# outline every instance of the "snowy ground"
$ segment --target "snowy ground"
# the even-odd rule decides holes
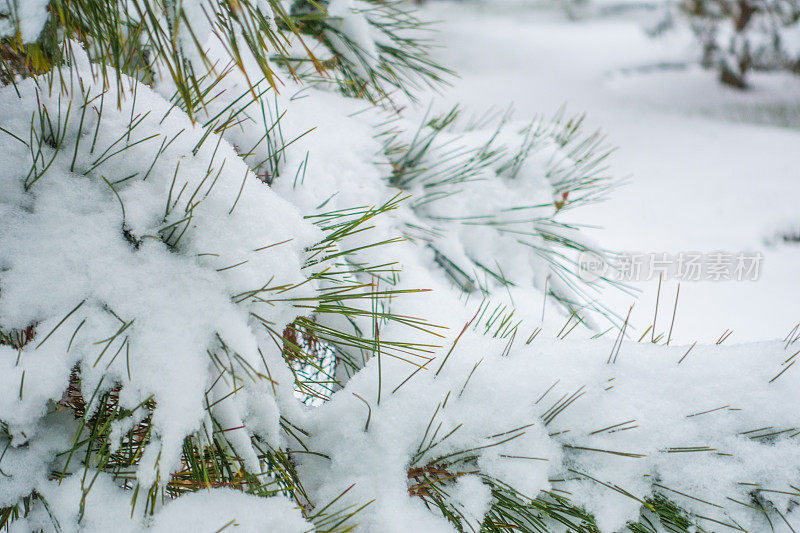
[[[575,211],[572,220],[603,227],[592,235],[609,249],[643,252],[763,252],[759,281],[686,281],[682,282],[673,338],[681,342],[715,342],[728,328],[734,332],[727,343],[783,337],[800,318],[800,285],[797,281],[800,246],[769,243],[776,232],[800,224],[800,79],[773,75],[754,76],[754,89],[744,94],[719,87],[713,75],[685,65],[692,53],[682,36],[671,36],[672,43],[649,38],[643,30],[647,15],[629,13],[570,22],[559,9],[520,4],[430,3],[424,10],[426,18],[441,21],[439,59],[461,75],[434,105],[443,108],[458,100],[468,109],[506,108],[513,103],[517,118],[553,113],[564,104],[570,113],[587,112],[589,124],[603,129],[618,148],[612,159],[614,175],[630,179],[605,202]],[[642,293],[633,309],[632,322],[641,333],[653,321],[658,279],[632,283]],[[672,315],[677,283],[673,278],[662,286],[658,330],[665,331]],[[605,296],[606,302],[624,317],[633,299],[616,293]]]

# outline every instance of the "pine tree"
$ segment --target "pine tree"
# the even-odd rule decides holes
[[[653,317],[651,343],[623,343],[630,326],[597,301],[603,288],[616,285],[612,273],[588,284],[576,268],[582,254],[614,262],[568,218],[570,210],[600,199],[617,184],[605,165],[611,151],[601,133],[585,133],[581,116],[516,122],[507,112],[471,118],[459,108],[413,120],[401,111],[427,86],[444,84],[451,73],[432,59],[429,29],[406,4],[388,0],[278,1],[254,0],[7,0],[0,7],[0,151],[4,163],[0,172],[0,527],[10,531],[227,531],[490,531],[696,531],[790,526],[796,520],[800,455],[794,408],[800,398],[791,378],[798,327],[783,342],[736,348],[671,346]]]
[[[772,0],[762,1],[740,0],[684,0],[678,4],[681,17],[687,19],[702,51],[701,63],[704,67],[716,69],[723,84],[742,89],[747,87],[747,76],[750,71],[779,70],[800,74],[800,3],[794,0]]]

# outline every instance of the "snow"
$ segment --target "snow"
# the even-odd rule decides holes
[[[12,524],[10,531],[21,533],[32,531],[51,531],[56,523],[63,533],[114,531],[122,533],[133,533],[145,530],[161,533],[180,531],[217,531],[227,529],[251,533],[262,531],[266,528],[277,533],[305,533],[313,526],[302,518],[299,510],[287,499],[280,496],[265,498],[226,488],[196,491],[170,502],[152,516],[131,513],[131,493],[117,487],[111,476],[100,474],[92,483],[91,491],[86,492],[83,515],[77,527],[77,516],[83,489],[80,476],[70,477],[61,485],[52,481],[38,489],[48,508],[39,507],[24,519]],[[144,505],[144,498],[140,498],[137,505]]]
[[[718,80],[699,67],[676,64],[672,67],[660,71],[640,72],[633,68],[608,75],[606,85],[614,93],[632,98],[651,108],[696,116],[712,117],[722,122],[734,121],[795,128],[800,126],[800,110],[797,103],[797,95],[800,90],[800,80],[797,76],[783,72],[758,72],[752,74],[753,87],[746,91],[720,86]]]
[[[362,11],[368,9],[368,5],[352,0],[333,0],[328,4],[327,12],[331,19],[331,24],[335,31],[326,30],[326,37],[330,39],[336,51],[344,56],[356,66],[357,72],[363,79],[369,79],[369,71],[377,65],[378,55],[375,39],[370,30],[369,23]],[[350,43],[345,42],[340,35],[346,36]]]
[[[14,36],[19,33],[22,43],[29,43],[34,41],[38,38],[48,19],[48,6],[49,0],[3,0],[0,4],[0,15],[13,15],[15,20],[19,21],[18,28],[9,16],[0,18],[0,37]]]
[[[281,497],[264,498],[229,489],[218,489],[211,491],[202,491],[187,495],[167,505],[157,516],[153,522],[151,530],[164,533],[185,530],[199,531],[219,525],[220,528],[230,525],[237,532],[257,532],[267,530],[277,533],[300,533],[308,531],[311,525],[303,519],[298,509],[294,507],[290,501]]]
[[[303,250],[319,238],[318,232],[290,205],[278,197],[245,166],[230,146],[207,141],[189,158],[203,131],[175,113],[162,123],[171,106],[144,86],[137,89],[137,101],[126,100],[121,109],[105,106],[99,125],[96,118],[98,92],[92,92],[89,72],[82,72],[90,93],[72,96],[72,115],[67,119],[68,100],[35,87],[32,79],[18,84],[24,97],[18,98],[12,86],[0,91],[4,128],[26,138],[31,116],[47,112],[61,120],[63,135],[59,151],[42,142],[43,160],[8,144],[20,141],[5,135],[8,168],[0,178],[5,193],[0,200],[0,263],[2,267],[0,320],[7,329],[37,325],[37,339],[20,352],[3,345],[1,390],[19,390],[19,395],[3,394],[0,412],[17,446],[34,437],[48,400],[60,400],[73,366],[80,367],[83,397],[88,402],[98,388],[101,392],[121,383],[120,405],[131,410],[150,397],[158,404],[152,421],[156,437],[145,453],[144,466],[137,473],[146,486],[158,479],[158,462],[166,473],[176,468],[184,436],[208,424],[206,408],[235,389],[238,381],[263,364],[248,312],[284,325],[299,314],[288,301],[242,299],[241,295],[265,286],[302,285]],[[256,382],[257,396],[240,395],[220,409],[220,421],[239,428],[246,413],[268,436],[277,434],[277,418],[270,386]],[[234,381],[215,381],[214,351],[223,361],[235,355]],[[126,137],[131,119],[136,125],[126,150],[115,156],[114,144]],[[84,122],[78,119],[84,100],[89,102]],[[292,291],[299,296],[312,294],[310,286]],[[285,241],[291,235],[291,241],[262,252],[264,246]],[[249,466],[258,469],[258,460],[251,456]],[[112,89],[104,98],[117,101]],[[238,430],[227,435],[236,442]],[[258,422],[259,413],[269,418]]]
[[[401,531],[411,522],[425,531],[450,531],[440,518],[426,513],[418,499],[407,497],[407,465],[447,464],[443,456],[480,445],[498,444],[475,452],[481,474],[495,476],[528,495],[555,489],[568,491],[573,499],[595,515],[602,531],[618,531],[639,515],[640,500],[652,495],[656,485],[666,487],[680,505],[699,515],[729,523],[751,524],[749,530],[765,530],[767,522],[751,517],[747,508],[730,504],[730,500],[748,501],[752,487],[789,487],[800,473],[800,451],[794,438],[761,438],[768,433],[785,430],[797,436],[796,410],[776,408],[775,399],[790,407],[800,400],[796,376],[788,372],[771,382],[785,365],[784,360],[797,350],[778,342],[740,345],[734,347],[696,346],[686,358],[687,346],[664,347],[628,342],[622,344],[616,362],[608,363],[613,341],[561,341],[537,339],[527,346],[521,343],[506,356],[500,356],[504,342],[485,340],[469,330],[438,377],[429,372],[407,382],[395,393],[389,393],[406,377],[389,365],[383,367],[384,392],[380,405],[376,404],[378,376],[374,360],[314,415],[312,446],[332,458],[304,457],[300,464],[309,489],[329,499],[355,483],[343,499],[355,505],[376,498],[359,516],[367,530]],[[574,402],[551,418],[554,407],[576,391],[581,393]],[[370,425],[365,431],[366,410],[353,393],[365,398],[372,406]],[[772,500],[782,512],[793,507],[788,494]],[[476,467],[454,461],[449,473],[472,471]],[[636,497],[621,496],[604,483],[620,487]],[[434,441],[437,445],[415,462],[418,452]],[[465,500],[479,507],[480,493]],[[480,364],[464,389],[464,383],[479,360]]]
[[[434,495],[475,531],[496,502],[491,488],[510,486],[524,499],[563,495],[593,515],[601,531],[618,531],[640,517],[644,500],[665,494],[705,525],[721,522],[754,531],[768,530],[767,518],[746,503],[756,502],[797,525],[796,480],[800,475],[798,358],[796,248],[762,242],[796,220],[796,129],[766,125],[750,108],[774,110],[799,104],[781,92],[795,81],[770,76],[754,77],[759,88],[749,100],[718,88],[703,71],[640,68],[686,61],[687,47],[645,37],[638,17],[627,15],[575,22],[540,6],[431,3],[425,16],[443,19],[441,59],[463,73],[446,97],[398,115],[286,77],[278,91],[267,88],[245,108],[234,106],[261,68],[242,46],[243,73],[234,69],[218,82],[216,98],[197,111],[195,123],[169,100],[176,90],[171,79],[159,79],[152,89],[124,77],[119,82],[137,93],[118,100],[114,79],[104,95],[81,55],[70,78],[26,80],[0,90],[0,154],[0,323],[4,330],[33,328],[37,335],[23,347],[0,345],[0,508],[36,493],[30,514],[13,523],[11,531],[212,530],[299,532],[312,530],[314,513],[354,512],[359,531],[447,533],[455,529],[434,503]],[[543,292],[574,297],[552,274],[544,255],[565,252],[545,237],[547,231],[590,251],[758,250],[765,254],[764,272],[757,282],[684,284],[671,343],[633,342],[652,320],[656,279],[633,283],[644,295],[634,308],[628,341],[596,334]],[[183,440],[191,434],[201,445],[222,431],[244,474],[274,476],[252,443],[286,451],[304,484],[296,501],[219,487],[150,501],[147,487],[161,488],[181,466]],[[560,181],[578,164],[546,116],[566,101],[570,110],[589,112],[586,133],[599,125],[620,148],[613,158],[613,174],[631,178],[604,203],[560,209],[581,199]],[[322,386],[326,402],[311,402],[298,391],[279,334],[300,315],[359,337],[367,347],[345,347],[355,364],[334,370],[342,386]],[[80,373],[80,395],[89,415],[98,409],[96,393],[113,392],[130,415],[112,424],[109,447],[118,450],[121,436],[148,419],[153,435],[127,478],[100,471],[86,446],[64,456],[86,432],[64,404],[72,369]],[[412,196],[326,251],[341,258],[313,265],[315,246],[346,209],[365,217],[400,194]],[[516,101],[517,113],[475,127],[458,120],[438,132],[428,113],[450,110],[456,98],[471,112]],[[357,2],[338,0],[328,7],[350,39],[368,52],[375,43]],[[352,303],[351,317],[314,310],[318,295],[357,289],[377,294]],[[437,183],[436,165],[449,158],[459,169],[492,152],[467,180]],[[479,280],[486,294],[456,286],[441,256]],[[666,329],[675,282],[667,279],[661,288],[659,332]],[[624,316],[631,297],[606,287],[599,299]],[[226,64],[223,44],[212,39],[205,50],[211,63]],[[506,285],[477,270],[491,261],[515,283]],[[713,345],[725,327],[734,329],[733,340]],[[760,124],[730,120],[732,107]],[[475,215],[502,222],[496,226],[471,224]],[[379,299],[379,289],[413,292]],[[234,126],[225,121],[231,109],[242,109]],[[198,16],[199,2],[186,3],[190,19]],[[204,137],[203,121],[222,132]],[[383,271],[360,270],[362,264],[383,265]],[[589,232],[580,223],[603,226]]]

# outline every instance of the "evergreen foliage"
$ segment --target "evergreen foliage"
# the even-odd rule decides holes
[[[686,20],[695,36],[701,52],[701,64],[705,67],[718,71],[720,81],[726,85],[741,89],[747,88],[747,74],[752,71],[787,71],[800,75],[800,3],[795,0],[771,0],[761,1],[739,0],[684,0],[678,3],[678,18]]]
[[[564,340],[578,325],[614,317],[596,300],[610,280],[588,285],[575,272],[580,253],[608,254],[564,218],[573,208],[601,199],[615,184],[605,165],[611,151],[601,133],[583,133],[583,118],[560,115],[520,125],[504,114],[467,121],[458,108],[411,123],[397,109],[421,87],[442,84],[450,72],[430,58],[429,30],[406,5],[394,1],[160,0],[4,0],[0,5],[0,133],[7,163],[0,175],[0,526],[9,531],[173,530],[195,524],[224,529],[331,532],[419,526],[471,531],[599,531],[620,520],[633,532],[700,531],[707,522],[744,531],[733,510],[707,500],[708,471],[731,467],[724,445],[766,464],[797,456],[797,431],[782,418],[759,430],[747,425],[759,417],[729,420],[713,435],[691,417],[664,407],[700,443],[668,444],[658,420],[644,452],[618,451],[620,433],[637,428],[635,420],[589,429],[631,407],[612,389],[626,322],[600,367],[591,363],[609,344],[597,340],[591,354],[565,367]],[[773,472],[746,470],[730,497],[752,523],[783,519],[797,507],[798,489]],[[534,354],[540,327],[527,334],[511,303],[543,293],[560,306],[550,312],[568,317],[555,343]],[[628,388],[652,395],[653,369],[702,384],[710,372],[647,358],[651,347],[674,357],[675,347],[637,346]],[[783,353],[800,338],[794,330],[780,347],[771,345],[747,385],[758,384],[779,365],[773,390],[789,395],[781,377],[795,362]],[[671,455],[714,455],[695,484],[686,462],[670,468]],[[636,461],[629,490],[607,478],[617,464],[596,457]],[[456,336],[449,330],[468,312],[459,297],[480,294],[480,307]],[[328,135],[303,154],[308,114]],[[569,418],[584,397],[603,407],[579,419]],[[769,401],[750,388],[746,397],[760,413]],[[410,514],[399,523],[391,503],[399,501]],[[680,477],[700,495],[668,487]],[[421,306],[430,282],[442,290]],[[316,156],[329,164],[309,170]],[[541,354],[534,369],[524,357]]]

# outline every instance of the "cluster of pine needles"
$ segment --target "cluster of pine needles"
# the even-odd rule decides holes
[[[280,110],[268,107],[264,94],[277,88],[276,63],[310,83],[333,82],[340,91],[381,105],[397,90],[413,94],[417,87],[442,83],[449,72],[429,58],[431,43],[418,32],[428,30],[406,5],[392,0],[368,0],[358,4],[359,12],[380,35],[377,58],[369,57],[326,12],[326,4],[299,0],[287,11],[285,3],[269,0],[275,21],[261,11],[257,0],[210,0],[204,3],[206,21],[231,58],[228,65],[213,64],[199,42],[190,45],[175,38],[176,28],[192,26],[178,3],[155,0],[101,2],[94,0],[50,0],[48,24],[36,42],[23,43],[20,35],[0,41],[0,83],[15,86],[20,78],[40,75],[42,90],[52,90],[55,80],[69,79],[78,43],[89,53],[96,76],[107,85],[116,84],[119,97],[137,97],[125,83],[126,76],[149,85],[160,75],[174,82],[173,105],[197,121],[222,78],[234,70],[244,71],[245,53],[255,59],[260,71],[250,90],[202,125],[206,133],[200,143],[246,120],[253,111],[272,123],[256,147],[238,147],[240,155],[267,186],[283,172],[284,150],[293,141],[282,138]],[[568,171],[554,166],[548,178],[554,186],[556,211],[563,211],[601,197],[611,185],[604,162],[610,152],[601,134],[582,135],[582,117],[534,121],[521,133],[526,139],[514,154],[493,142],[428,163],[424,159],[440,134],[453,127],[459,113],[455,111],[425,121],[410,144],[400,144],[391,132],[380,132],[393,167],[389,183],[401,190],[424,180],[427,194],[410,200],[401,194],[380,205],[327,210],[323,206],[307,217],[325,236],[307,251],[306,278],[318,288],[314,297],[296,297],[296,285],[275,283],[233,296],[234,302],[292,303],[298,316],[290,325],[276,324],[254,314],[294,374],[296,391],[305,402],[316,406],[341,387],[340,379],[353,375],[373,357],[398,357],[424,370],[439,346],[441,329],[427,321],[394,313],[390,302],[416,290],[398,288],[398,267],[395,263],[369,264],[359,255],[367,249],[392,245],[402,237],[364,245],[360,235],[406,200],[415,209],[447,198],[443,184],[466,183],[490,165],[499,166],[499,173],[513,177],[528,153],[543,136],[555,139],[577,164]],[[79,366],[74,367],[61,401],[51,403],[48,415],[69,412],[76,424],[71,446],[58,454],[50,478],[80,477],[83,496],[79,512],[101,471],[131,492],[132,512],[154,513],[163,501],[205,488],[225,487],[264,497],[281,494],[292,499],[319,533],[350,531],[357,526],[357,513],[371,502],[349,507],[338,503],[346,492],[329,502],[314,502],[304,488],[292,455],[300,453],[319,454],[307,446],[308,433],[283,416],[280,423],[288,447],[274,448],[254,434],[250,440],[262,469],[252,473],[227,438],[229,430],[215,419],[214,406],[225,399],[205,403],[211,424],[184,439],[180,469],[151,486],[139,486],[136,473],[144,448],[153,440],[151,421],[158,402],[152,397],[130,410],[119,405],[120,383],[99,383],[94,390],[84,390]],[[555,525],[575,532],[599,532],[592,515],[570,502],[569,494],[556,490],[527,496],[478,469],[477,452],[523,435],[525,427],[488,437],[484,445],[438,456],[436,446],[458,429],[440,436],[434,425],[437,409],[408,468],[408,492],[448,519],[458,531],[550,531]],[[31,188],[48,174],[44,146],[60,151],[68,122],[81,120],[88,109],[119,104],[87,94],[54,110],[40,109],[29,140],[17,139],[30,150],[33,161],[25,186]],[[705,531],[663,492],[642,502],[642,518],[627,527],[637,533]],[[492,491],[492,506],[481,523],[473,523],[448,493],[454,482],[464,475],[477,475]],[[230,380],[236,389],[248,380],[272,379],[250,367],[218,337],[208,355],[219,371],[218,380]],[[472,323],[477,332],[513,342],[520,325],[511,309],[485,301]],[[513,284],[490,265],[475,265],[475,272],[465,272],[430,241],[439,265],[468,292],[486,275],[505,284]],[[568,286],[583,291],[560,250],[586,251],[579,243],[563,239],[556,231],[547,236],[557,251],[541,250]],[[22,351],[48,339],[52,332],[38,331],[36,323],[17,331],[0,326],[0,344]],[[9,528],[39,503],[50,513],[45,497],[35,492],[0,511],[0,528]],[[131,117],[128,133],[95,159],[95,167],[141,142],[158,142],[158,138],[137,138],[136,129],[143,117]],[[175,249],[193,222],[189,200],[178,222],[162,228],[154,238]],[[435,344],[382,339],[380,332],[389,322],[427,334]],[[125,333],[130,323],[120,319],[120,327],[101,353],[117,342],[116,356],[129,350]],[[554,404],[544,422],[550,422],[578,398],[581,391]],[[550,292],[577,316],[581,305],[571,294]],[[166,200],[167,210],[177,209],[183,190],[177,186]],[[9,444],[0,453],[0,466],[12,439],[7,425],[0,420],[0,437]],[[298,43],[307,52],[300,58],[288,49]],[[121,228],[133,247],[142,240]],[[156,158],[175,140],[164,138]],[[329,56],[320,60],[313,51],[321,46]],[[491,121],[479,120],[468,128],[485,127]],[[117,437],[112,429],[120,425],[129,428]],[[498,133],[508,119],[494,121]],[[266,159],[254,161],[255,154],[267,152]],[[0,16],[15,19],[14,9]],[[61,323],[81,309],[82,301]],[[62,529],[51,512],[55,531]],[[496,219],[481,222],[501,226]],[[336,48],[344,43],[350,54]]]

